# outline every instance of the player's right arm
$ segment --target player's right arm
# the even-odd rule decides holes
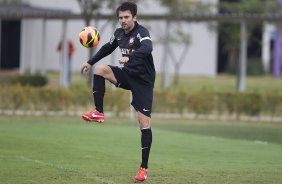
[[[114,33],[111,38],[109,42],[103,45],[97,53],[88,61],[87,62],[88,64],[93,65],[100,60],[105,57],[112,53],[118,46],[118,45],[115,35],[117,33]]]
[[[81,74],[86,73],[91,67],[93,65],[103,58],[107,56],[113,52],[118,46],[117,39],[116,41],[115,33],[114,33],[111,38],[109,42],[103,45],[95,55],[89,60],[84,64],[83,65],[81,69]]]

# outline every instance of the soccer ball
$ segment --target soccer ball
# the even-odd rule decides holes
[[[79,34],[80,43],[85,47],[88,48],[96,47],[99,43],[100,39],[100,37],[99,33],[97,29],[90,26],[87,26],[86,28],[85,26]]]

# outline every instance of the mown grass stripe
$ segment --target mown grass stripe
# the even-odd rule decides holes
[[[88,178],[90,179],[94,179],[96,181],[100,182],[104,184],[118,184],[118,183],[111,181],[99,176],[96,176],[98,175],[92,172],[91,173],[85,172],[83,172],[79,170],[72,168],[67,168],[61,165],[58,165],[45,162],[40,160],[34,159],[29,158],[24,156],[17,156],[16,158],[21,160],[31,162],[44,166],[54,168],[60,170],[62,170],[66,172],[75,173]]]

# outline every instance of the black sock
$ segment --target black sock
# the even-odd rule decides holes
[[[99,75],[94,74],[93,83],[93,91],[94,103],[97,111],[101,113],[103,113],[103,102],[105,91],[105,78]]]
[[[152,133],[151,128],[147,128],[149,129],[142,129],[141,132],[141,137],[142,153],[142,161],[141,166],[142,168],[146,168],[147,170],[148,166],[148,162],[150,151],[151,146],[152,142]]]

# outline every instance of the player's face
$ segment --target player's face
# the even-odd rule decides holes
[[[127,33],[131,31],[134,27],[136,19],[136,16],[133,17],[130,11],[128,10],[126,11],[119,11],[119,22],[123,30]]]

